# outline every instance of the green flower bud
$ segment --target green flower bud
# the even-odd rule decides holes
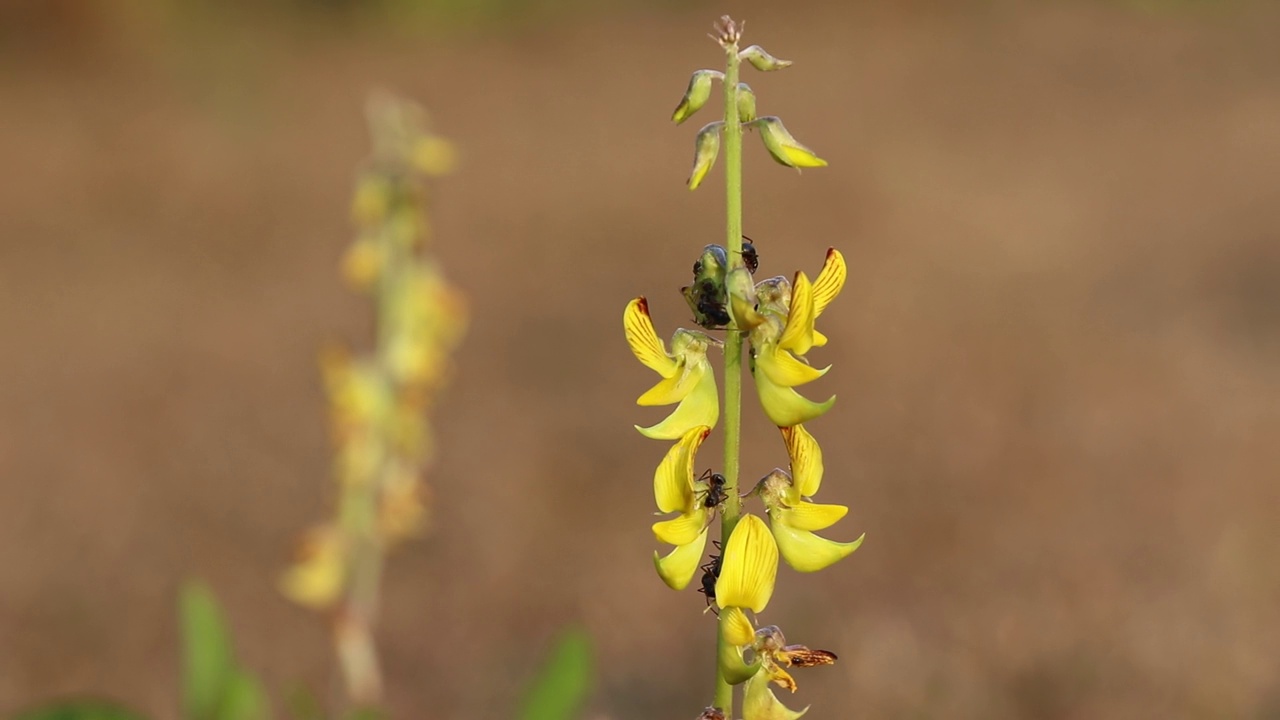
[[[714,164],[720,147],[720,129],[725,123],[718,121],[707,124],[701,129],[695,139],[695,157],[692,171],[687,183],[691,191],[696,189],[700,184]]]
[[[739,52],[739,58],[748,62],[759,71],[776,71],[787,67],[791,65],[792,61],[782,60],[774,57],[758,45],[753,45]]]
[[[814,152],[799,142],[787,131],[779,117],[767,115],[752,122],[751,126],[760,130],[760,135],[765,146],[775,161],[783,165],[796,168],[815,167],[823,167],[827,165],[826,161],[816,156]]]
[[[723,79],[723,73],[716,71],[703,69],[695,71],[692,75],[687,89],[679,104],[673,113],[672,120],[679,125],[688,119],[706,104],[710,97],[712,88],[712,79]]]
[[[747,123],[756,119],[756,99],[754,94],[750,87],[745,83],[738,83],[738,89],[737,102],[739,121],[743,123]]]

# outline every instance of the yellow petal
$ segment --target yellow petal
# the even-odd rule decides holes
[[[779,509],[778,512],[785,516],[785,521],[788,526],[799,531],[815,532],[829,528],[845,516],[849,510],[846,506],[831,504],[818,504],[803,501],[791,508]]]
[[[779,427],[791,427],[814,419],[825,413],[835,402],[834,395],[822,404],[811,401],[801,396],[793,389],[775,384],[759,371],[757,362],[757,371],[753,373],[760,402],[766,414],[773,423]]]
[[[827,373],[831,366],[819,369],[800,361],[789,352],[778,347],[765,346],[757,355],[755,360],[758,368],[775,384],[785,387],[794,387],[814,381]]]
[[[824,471],[822,451],[815,438],[801,424],[781,429],[789,456],[794,487],[800,496],[811,497],[817,493],[820,487]]]
[[[657,406],[673,404],[682,401],[696,386],[708,368],[704,363],[699,363],[683,372],[677,373],[675,376],[663,379],[637,399],[636,404],[642,406]]]
[[[815,328],[813,335],[813,347],[822,347],[826,345],[828,341],[827,337]]]
[[[718,662],[722,675],[727,683],[731,685],[736,685],[746,681],[758,673],[761,665],[761,658],[757,655],[751,664],[747,664],[744,659],[742,647],[727,642],[719,645]],[[729,608],[733,610],[737,608]]]
[[[707,528],[706,508],[698,507],[691,513],[681,515],[673,519],[655,523],[652,527],[656,539],[662,542],[673,545],[685,545],[695,541]]]
[[[704,425],[691,429],[681,437],[679,442],[670,449],[655,471],[654,480],[655,500],[660,513],[686,512],[693,504],[693,471],[697,450],[712,430]]]
[[[866,534],[851,543],[841,543],[822,538],[808,531],[798,529],[790,525],[785,510],[777,509],[770,513],[773,534],[782,556],[791,567],[800,572],[813,572],[823,569],[848,556],[860,546]]]
[[[834,248],[829,248],[823,268],[813,283],[814,317],[820,316],[830,302],[839,294],[845,283],[847,275],[847,268],[842,254]],[[820,345],[815,341],[814,345]]]
[[[749,646],[754,642],[755,630],[750,621],[739,607],[728,607],[721,615],[720,621],[725,639],[729,644],[736,646]]]
[[[659,575],[667,586],[675,590],[682,590],[688,585],[701,564],[707,533],[706,529],[692,542],[684,545],[678,546],[664,558],[655,551],[654,556],[655,567]]]
[[[795,720],[806,713],[809,707],[799,711],[791,710],[782,704],[775,696],[770,686],[770,675],[766,672],[757,672],[746,684],[743,705],[743,720]]]
[[[718,420],[719,410],[719,398],[716,386],[714,373],[707,369],[692,390],[668,417],[656,425],[645,428],[636,425],[637,430],[647,437],[654,439],[673,440],[700,426],[714,427]],[[707,361],[704,356],[701,362],[705,366]]]
[[[793,351],[796,355],[804,355],[813,345],[814,322],[816,317],[812,284],[803,272],[797,272],[793,282],[789,313],[783,332],[777,343],[779,348]]]
[[[667,354],[664,343],[660,340],[655,330],[650,316],[646,298],[642,296],[630,301],[624,312],[624,331],[632,352],[640,362],[664,377],[672,377],[678,372],[678,365],[675,359]]]
[[[735,607],[746,608],[758,613],[764,610],[770,599],[775,585],[778,557],[778,547],[763,521],[755,515],[748,514],[743,516],[735,527],[724,549],[721,572],[716,584],[716,601],[722,608]]]

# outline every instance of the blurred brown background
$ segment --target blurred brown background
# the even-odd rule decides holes
[[[370,88],[387,86],[424,103],[463,151],[463,171],[442,185],[435,214],[439,255],[473,302],[474,322],[438,420],[443,443],[433,535],[395,555],[388,572],[382,645],[391,707],[399,718],[505,718],[557,627],[584,621],[601,655],[595,715],[623,720],[693,717],[709,697],[713,625],[698,594],[668,592],[653,574],[651,470],[666,449],[630,429],[661,416],[632,402],[655,378],[628,355],[618,320],[629,297],[647,294],[663,336],[690,317],[677,291],[701,245],[722,238],[719,170],[697,194],[684,189],[694,130],[667,121],[691,70],[720,62],[705,32],[722,11],[747,18],[747,39],[797,63],[783,74],[748,76],[761,104],[832,163],[802,176],[774,165],[748,137],[745,222],[769,275],[818,270],[827,245],[839,245],[851,264],[850,284],[822,321],[833,342],[812,357],[835,368],[810,394],[838,393],[836,410],[811,426],[828,454],[822,500],[852,506],[838,539],[868,533],[863,549],[833,570],[805,577],[784,569],[766,617],[793,639],[838,651],[838,667],[804,672],[796,700],[816,718],[1280,718],[1280,53],[1280,8],[1269,2],[714,3],[373,6],[346,3],[20,2],[0,5],[0,631],[0,714],[56,694],[105,693],[166,719],[177,716],[175,591],[187,576],[207,578],[226,605],[246,663],[262,671],[278,700],[297,682],[324,689],[332,668],[323,621],[285,602],[273,588],[298,532],[329,509],[329,448],[315,353],[328,338],[367,338],[369,307],[341,286],[335,265],[349,236],[347,210],[353,172],[368,149],[361,108]],[[749,394],[745,470],[758,477],[786,457]]]

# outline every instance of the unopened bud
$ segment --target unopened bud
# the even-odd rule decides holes
[[[780,119],[775,116],[766,116],[756,120],[750,125],[759,130],[763,143],[771,155],[778,163],[794,168],[823,167],[828,164],[811,150],[796,140],[787,130]]]
[[[758,45],[753,45],[739,52],[739,58],[748,62],[759,71],[776,71],[792,65],[791,61],[778,59],[770,54]]]
[[[706,125],[700,130],[695,139],[695,157],[691,174],[687,182],[690,190],[696,189],[700,184],[714,164],[720,147],[720,129],[724,122],[717,121]]]
[[[743,123],[747,123],[756,119],[756,99],[754,94],[750,87],[745,83],[738,83],[737,104],[739,121]]]
[[[678,124],[682,123],[703,107],[710,98],[713,79],[723,78],[723,74],[717,71],[702,69],[694,72],[690,79],[688,87],[678,106],[673,113],[672,120]]]

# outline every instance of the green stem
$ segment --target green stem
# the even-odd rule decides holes
[[[736,42],[725,45],[727,60],[724,81],[724,141],[726,189],[726,246],[730,270],[742,266],[742,142],[743,131],[738,114],[738,87],[739,67],[738,48]],[[732,324],[726,333],[725,344],[724,446],[725,454],[723,473],[727,498],[723,506],[721,525],[721,541],[726,547],[730,535],[740,516],[739,473],[743,333]],[[717,673],[715,691],[715,705],[729,718],[733,718],[733,688],[726,680],[718,661],[726,642],[723,617],[717,630]]]

